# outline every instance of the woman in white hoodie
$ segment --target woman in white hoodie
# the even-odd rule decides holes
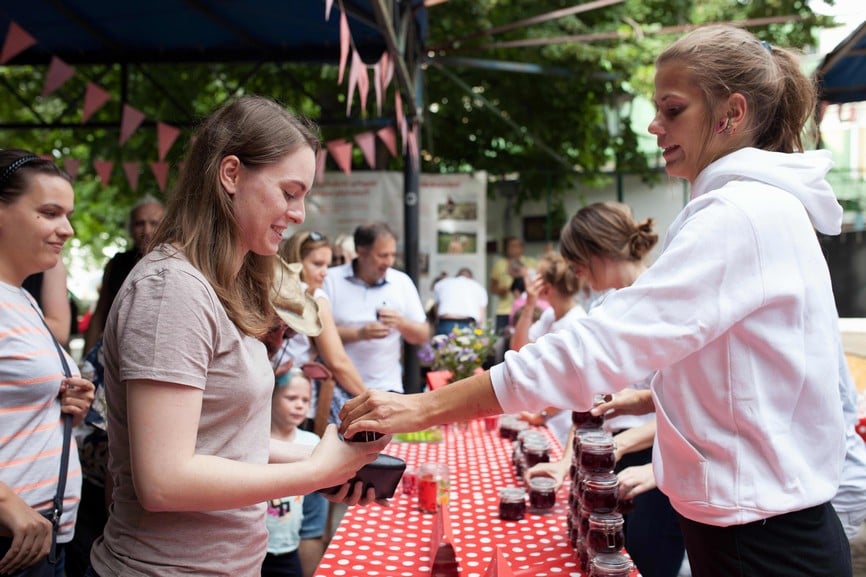
[[[414,396],[365,394],[347,404],[343,411],[345,435],[361,430],[392,432],[417,430],[433,424],[550,405],[588,411],[595,394],[623,388],[656,370],[652,386],[658,426],[653,460],[657,483],[678,513],[694,576],[850,577],[852,569],[847,539],[829,502],[838,488],[845,451],[845,430],[838,387],[840,337],[829,272],[814,231],[839,234],[842,212],[825,177],[832,164],[828,152],[802,152],[801,131],[814,110],[815,90],[792,53],[762,42],[746,31],[724,25],[694,30],[664,50],[656,62],[655,99],[657,113],[649,128],[663,150],[668,174],[691,182],[691,200],[671,225],[661,256],[635,283],[612,294],[586,318],[506,356],[503,363],[456,386]],[[559,386],[540,386],[536,383],[564,383]]]

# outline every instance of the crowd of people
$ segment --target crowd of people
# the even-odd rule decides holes
[[[69,219],[75,200],[70,178],[53,163],[24,150],[0,150],[0,283],[2,290],[3,424],[0,464],[0,576],[31,567],[34,575],[225,575],[310,576],[345,508],[375,501],[374,493],[348,481],[387,446],[391,434],[506,412],[551,429],[567,449],[563,460],[527,470],[565,483],[570,455],[569,411],[596,411],[617,440],[617,474],[636,507],[626,518],[626,546],[645,577],[676,577],[686,552],[694,576],[852,575],[848,542],[866,518],[866,447],[853,430],[853,386],[842,351],[829,273],[814,232],[839,234],[842,211],[826,181],[827,154],[804,151],[800,132],[814,109],[814,92],[792,52],[763,43],[741,29],[716,25],[692,31],[665,49],[656,61],[655,116],[648,129],[663,150],[667,173],[691,183],[691,198],[672,225],[655,263],[648,256],[659,239],[650,219],[636,220],[626,204],[600,202],[580,208],[563,230],[557,250],[530,258],[520,238],[506,238],[486,288],[476,280],[484,271],[448,270],[434,285],[433,323],[410,276],[394,268],[398,236],[385,222],[365,223],[333,240],[303,227],[306,197],[313,186],[319,142],[315,124],[265,98],[249,95],[229,101],[204,120],[191,140],[178,183],[165,204],[147,195],[129,211],[130,248],[107,263],[89,326],[81,370],[66,351],[70,324],[61,251],[73,232]],[[418,394],[404,395],[403,344],[420,345],[452,330],[489,323],[504,340],[501,362],[461,383]],[[383,433],[375,442],[344,442],[362,430]],[[62,414],[72,415],[76,440],[65,442]],[[56,523],[47,515],[56,499],[64,504]],[[595,396],[614,393],[599,406]]]

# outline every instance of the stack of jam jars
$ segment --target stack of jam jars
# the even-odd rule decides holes
[[[597,556],[619,554],[624,545],[623,519],[619,509],[618,480],[613,471],[615,465],[614,442],[610,434],[602,430],[603,416],[594,417],[589,413],[573,412],[572,418],[575,428],[572,463],[571,467],[572,485],[569,498],[568,533],[570,543],[575,549],[582,573],[586,573],[590,568],[590,561]]]

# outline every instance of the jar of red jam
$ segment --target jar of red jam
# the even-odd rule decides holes
[[[556,500],[556,482],[553,478],[545,476],[534,476],[529,481],[529,504],[533,512],[547,512],[554,508]]]
[[[572,411],[572,423],[576,430],[600,430],[604,423],[604,415],[594,416],[588,411],[584,412]]]
[[[589,563],[589,577],[628,577],[633,569],[633,565],[631,561],[621,553],[617,553],[603,554],[593,557]]]
[[[581,505],[585,509],[595,513],[606,512],[613,512],[617,511],[618,503],[618,491],[619,481],[617,476],[612,473],[602,473],[594,472],[588,474],[582,481],[580,492]]]
[[[524,421],[520,421],[516,416],[511,415],[507,415],[500,418],[499,423],[499,431],[501,437],[511,440],[516,440],[519,433],[524,430],[528,429],[529,424]]]
[[[526,493],[525,489],[518,487],[507,487],[500,490],[499,509],[499,519],[516,521],[524,518],[526,511]]]
[[[620,552],[624,546],[624,522],[621,514],[613,512],[607,513],[591,513],[588,520],[589,528],[586,538],[589,551],[591,556]]]
[[[533,437],[524,440],[522,447],[522,452],[525,466],[528,470],[539,463],[546,463],[550,462],[550,442],[544,437],[539,438]]]
[[[603,432],[595,432],[597,433],[586,435],[581,437],[580,448],[580,454],[578,466],[586,471],[607,472],[613,471],[615,464],[615,456],[614,451],[615,447],[613,438],[609,433]]]

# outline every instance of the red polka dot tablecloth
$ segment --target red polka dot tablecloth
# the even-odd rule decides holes
[[[511,461],[512,442],[499,436],[498,430],[486,431],[481,421],[473,421],[467,426],[446,426],[442,443],[392,442],[384,452],[404,459],[408,465],[416,467],[426,462],[446,462],[450,471],[450,499],[449,510],[454,546],[462,577],[482,577],[500,545],[515,573],[545,577],[580,575],[566,531],[568,484],[560,488],[553,512],[546,514],[528,513],[522,521],[503,521],[499,519],[499,488],[518,484]],[[377,505],[350,508],[332,539],[315,573],[315,577],[430,577],[432,562],[430,544],[436,515],[422,512],[417,507],[417,497],[404,495],[399,487],[388,508]],[[560,459],[560,448],[551,436],[551,459]]]

